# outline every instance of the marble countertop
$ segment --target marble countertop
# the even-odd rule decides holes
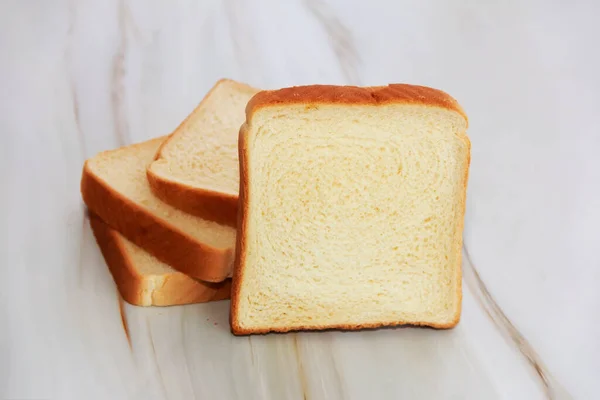
[[[7,1],[0,4],[0,189],[0,263],[3,279],[0,295],[0,399],[599,399],[600,357],[600,173],[598,113],[600,106],[599,2],[588,1],[370,1],[325,0],[87,1]],[[472,153],[465,232],[463,316],[458,328],[448,331],[406,328],[358,332],[302,333],[235,338],[228,332],[227,302],[158,309],[135,308],[121,302],[90,231],[78,189],[83,161],[97,152],[171,132],[221,76],[266,88],[313,83],[370,85],[405,81],[446,89],[462,103],[469,116]]]

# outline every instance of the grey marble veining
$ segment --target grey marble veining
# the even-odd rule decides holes
[[[1,137],[0,258],[5,283],[0,294],[0,398],[51,399],[182,399],[205,398],[242,399],[542,399],[595,399],[600,368],[600,291],[600,257],[596,249],[600,216],[600,161],[596,158],[600,145],[595,114],[600,105],[600,53],[594,50],[600,33],[594,21],[600,10],[594,2],[457,2],[304,0],[286,2],[226,0],[160,2],[111,0],[103,2],[5,2],[0,5],[0,126]],[[121,301],[95,243],[78,193],[82,162],[96,152],[171,132],[219,77],[228,77],[266,88],[312,83],[355,84],[366,85],[405,81],[438,87],[455,95],[468,111],[473,148],[465,232],[463,316],[459,327],[450,331],[405,328],[358,332],[303,333],[236,338],[228,333],[228,302],[155,309],[135,308]]]

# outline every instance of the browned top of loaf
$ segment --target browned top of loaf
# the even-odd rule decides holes
[[[349,86],[319,85],[299,86],[269,91],[261,91],[252,98],[246,108],[246,114],[248,118],[257,110],[264,107],[291,104],[306,104],[306,106],[324,104],[365,105],[377,105],[397,103],[402,104],[412,104],[434,106],[445,108],[457,112],[467,119],[465,112],[455,99],[443,91],[423,86],[404,84],[390,84],[386,86],[363,87]]]

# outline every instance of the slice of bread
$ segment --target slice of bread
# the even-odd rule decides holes
[[[130,240],[165,263],[190,276],[209,282],[220,282],[230,276],[232,268],[236,234],[235,229],[185,213],[161,201],[152,193],[146,175],[146,167],[153,160],[157,150],[165,138],[159,138],[101,153],[85,162],[82,176],[81,187],[82,196],[89,209],[103,220]]]
[[[247,121],[240,131],[241,208],[232,291],[231,321],[233,334],[245,334],[299,330],[372,328],[407,324],[449,329],[458,323],[461,311],[461,248],[470,152],[466,115],[456,101],[444,92],[425,87],[405,85],[367,88],[324,86],[297,87],[258,93],[247,106]]]
[[[167,306],[207,302],[228,299],[230,295],[230,280],[218,283],[210,283],[196,280],[182,273],[178,272],[126,239],[116,231],[111,228],[96,215],[90,213],[90,222],[94,235],[119,291],[124,300],[131,304],[139,306]]]
[[[164,201],[188,213],[230,226],[235,227],[237,222],[237,215],[239,183],[239,166],[237,144],[239,130],[245,118],[244,110],[249,100],[259,91],[244,84],[225,79],[217,82],[198,106],[161,146],[154,162],[148,167],[148,179],[155,194]]]

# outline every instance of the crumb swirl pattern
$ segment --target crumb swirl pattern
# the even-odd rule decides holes
[[[248,144],[249,203],[248,208],[248,249],[239,312],[253,326],[269,325],[273,328],[336,326],[394,322],[435,324],[438,320],[451,320],[460,307],[460,253],[466,182],[470,145],[465,133],[466,122],[463,116],[451,110],[416,105],[362,106],[342,115],[343,109],[332,105],[316,107],[297,107],[294,112],[280,113],[276,107],[255,117],[255,133],[251,135]]]

